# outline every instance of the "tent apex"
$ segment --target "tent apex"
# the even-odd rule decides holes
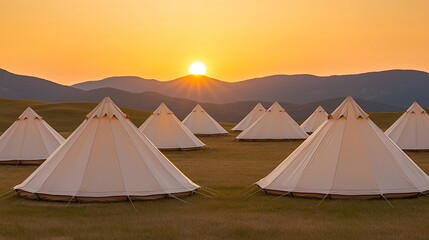
[[[127,115],[121,111],[117,105],[108,97],[105,97],[90,113],[86,115],[86,119],[90,119],[96,117],[101,118],[106,116],[110,118],[114,117],[119,118],[121,115],[123,118],[127,118]]]
[[[408,108],[406,112],[417,113],[424,113],[426,112],[415,100],[412,105]]]
[[[30,118],[35,119],[44,119],[34,111],[31,107],[27,107],[24,111],[18,118],[17,120],[22,120]]]

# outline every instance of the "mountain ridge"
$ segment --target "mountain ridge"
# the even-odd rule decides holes
[[[370,101],[405,107],[415,100],[419,101],[424,105],[429,105],[429,98],[423,89],[429,89],[429,73],[417,70],[406,70],[395,69],[382,71],[342,75],[320,76],[309,74],[279,74],[263,77],[254,78],[230,83],[204,76],[202,77],[204,81],[198,87],[183,86],[187,84],[176,84],[179,80],[197,78],[196,76],[187,76],[168,81],[158,81],[149,87],[142,88],[120,77],[115,77],[116,83],[109,85],[109,77],[103,80],[93,81],[89,84],[83,82],[72,87],[87,90],[95,89],[101,86],[114,88],[132,92],[152,91],[170,95],[174,97],[185,98],[201,102],[207,102],[220,104],[241,101],[259,100],[264,101],[280,101],[294,103],[309,103],[326,99],[350,95]],[[147,81],[143,79],[139,84],[145,85]],[[134,81],[141,79],[137,77]]]
[[[61,85],[48,80],[29,76],[13,74],[7,71],[0,71],[0,97],[5,98],[34,100],[52,102],[99,102],[106,96],[110,96],[119,106],[138,109],[153,111],[161,102],[165,102],[179,117],[185,117],[193,108],[197,103],[201,104],[217,121],[232,122],[238,122],[255,106],[257,102],[262,102],[265,107],[268,107],[275,101],[269,100],[244,100],[238,99],[237,101],[226,103],[218,103],[208,102],[179,97],[175,97],[174,92],[163,94],[158,92],[148,91],[141,93],[132,93],[122,90],[110,88],[101,88],[86,91],[68,86]],[[337,94],[340,96],[335,96],[315,101],[296,103],[276,99],[291,115],[295,119],[299,121],[305,119],[320,103],[328,110],[337,106],[346,95]],[[191,94],[199,93],[203,97],[209,96],[213,98],[218,97],[228,97],[229,89],[216,87],[219,82],[205,77],[203,81],[195,81],[194,86],[197,90],[201,85],[207,84],[215,89],[211,96],[201,91],[191,91]],[[365,111],[396,111],[405,109],[403,107],[370,100],[358,97],[358,102],[362,103]],[[184,87],[181,91],[176,91],[180,94],[189,90],[188,85],[190,81],[199,80],[194,77],[185,76],[184,78],[180,78],[166,89],[172,92]],[[266,91],[262,87],[258,86],[260,91]],[[228,91],[226,94],[221,91]]]

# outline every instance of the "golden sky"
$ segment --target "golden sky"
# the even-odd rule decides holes
[[[131,75],[162,80],[170,80],[187,74],[189,64],[198,59],[207,65],[206,75],[227,81],[236,81],[268,75],[306,73],[321,75],[343,74],[396,68],[429,71],[429,0],[340,0],[336,1],[324,0],[173,0],[90,0],[37,0],[33,1],[17,0],[0,0],[0,67],[16,73],[37,76],[64,84],[68,84],[118,75]]]

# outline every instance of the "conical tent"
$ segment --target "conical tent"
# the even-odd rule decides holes
[[[239,134],[236,138],[238,140],[277,140],[300,139],[304,139],[308,137],[307,133],[299,126],[279,104],[276,101],[261,117],[245,130]]]
[[[223,135],[229,133],[221,126],[198,104],[191,112],[182,122],[193,134],[200,135]]]
[[[401,149],[408,150],[429,150],[429,117],[425,110],[415,101],[400,118],[385,132]]]
[[[258,103],[246,117],[239,122],[236,126],[231,129],[233,131],[243,131],[246,129],[256,121],[264,114],[266,110],[262,105],[261,103]]]
[[[71,135],[57,151],[53,154],[34,172],[22,183],[14,188],[20,196],[28,198],[48,200],[85,202],[86,201],[117,201],[141,199],[154,199],[173,195],[178,196],[189,195],[199,187],[180,172],[130,121],[127,117],[109,98],[105,98],[94,110],[87,115],[86,119]]]
[[[429,190],[429,177],[370,120],[368,115],[360,108],[352,98],[348,97],[332,114],[326,122],[305,141],[285,160],[267,176],[256,183],[267,192],[275,194],[309,197],[352,198],[356,197],[363,198],[392,198],[416,196]]]
[[[193,149],[197,149],[205,146],[205,144],[198,139],[189,129],[180,122],[171,110],[163,103],[153,112],[153,114],[138,128],[146,137],[150,139],[157,148],[167,150]]]
[[[0,138],[0,163],[13,164],[40,164],[46,159],[64,142],[64,138],[48,124],[35,111],[28,107],[6,131],[2,135]]]
[[[309,133],[313,133],[322,123],[328,119],[328,115],[324,109],[320,106],[301,124],[301,128],[306,132]]]

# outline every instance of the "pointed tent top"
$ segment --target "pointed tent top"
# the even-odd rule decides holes
[[[386,135],[402,149],[405,150],[429,150],[429,117],[424,109],[416,102],[415,102],[385,131]]]
[[[314,110],[314,112],[301,124],[301,128],[308,133],[312,133],[316,131],[317,128],[321,125],[327,120],[329,116],[327,112],[320,106]]]
[[[364,111],[360,107],[354,100],[351,96],[348,96],[340,105],[329,117],[329,119],[338,119],[343,117],[347,119],[347,118],[351,117],[352,118],[362,118],[366,119],[370,116]]]
[[[192,112],[181,122],[194,134],[208,135],[227,134],[227,131],[214,120],[199,104],[192,110]]]
[[[197,104],[193,110],[191,111],[195,112],[199,111],[200,112],[205,112],[205,111],[200,104]]]
[[[274,102],[272,106],[266,111],[270,112],[274,112],[275,111],[280,112],[284,112],[285,110],[278,102]]]
[[[27,107],[23,113],[18,117],[18,120],[33,119],[44,119],[34,111],[31,107]]]
[[[160,105],[160,106],[152,113],[157,115],[164,114],[173,114],[173,112],[162,102]]]
[[[405,111],[408,113],[424,113],[426,112],[416,101]]]
[[[4,133],[0,136],[0,162],[6,162],[16,164],[40,164],[64,142],[64,138],[57,132],[39,115],[29,107],[28,107]]]
[[[260,103],[258,103],[246,116],[246,117],[239,122],[236,126],[231,129],[233,131],[242,131],[244,130],[251,125],[263,115],[266,111],[266,110],[262,104]]]
[[[304,139],[308,137],[308,136],[304,131],[287,112],[277,101],[265,112],[263,112],[261,116],[236,137],[237,140],[253,140],[260,139],[271,140],[294,139]]]
[[[266,111],[266,110],[261,103],[258,103],[254,108],[255,111]]]
[[[319,105],[314,112],[326,112],[323,108],[323,107]]]
[[[153,113],[139,128],[139,129],[146,137],[150,139],[154,145],[160,149],[185,149],[200,148],[205,146],[189,129],[185,127],[182,123],[166,105],[163,102]]]
[[[86,118],[89,119],[96,117],[101,118],[106,116],[110,118],[114,118],[113,117],[117,118],[121,117],[123,118],[127,118],[127,115],[121,111],[109,97],[105,97],[89,114],[87,114]]]

